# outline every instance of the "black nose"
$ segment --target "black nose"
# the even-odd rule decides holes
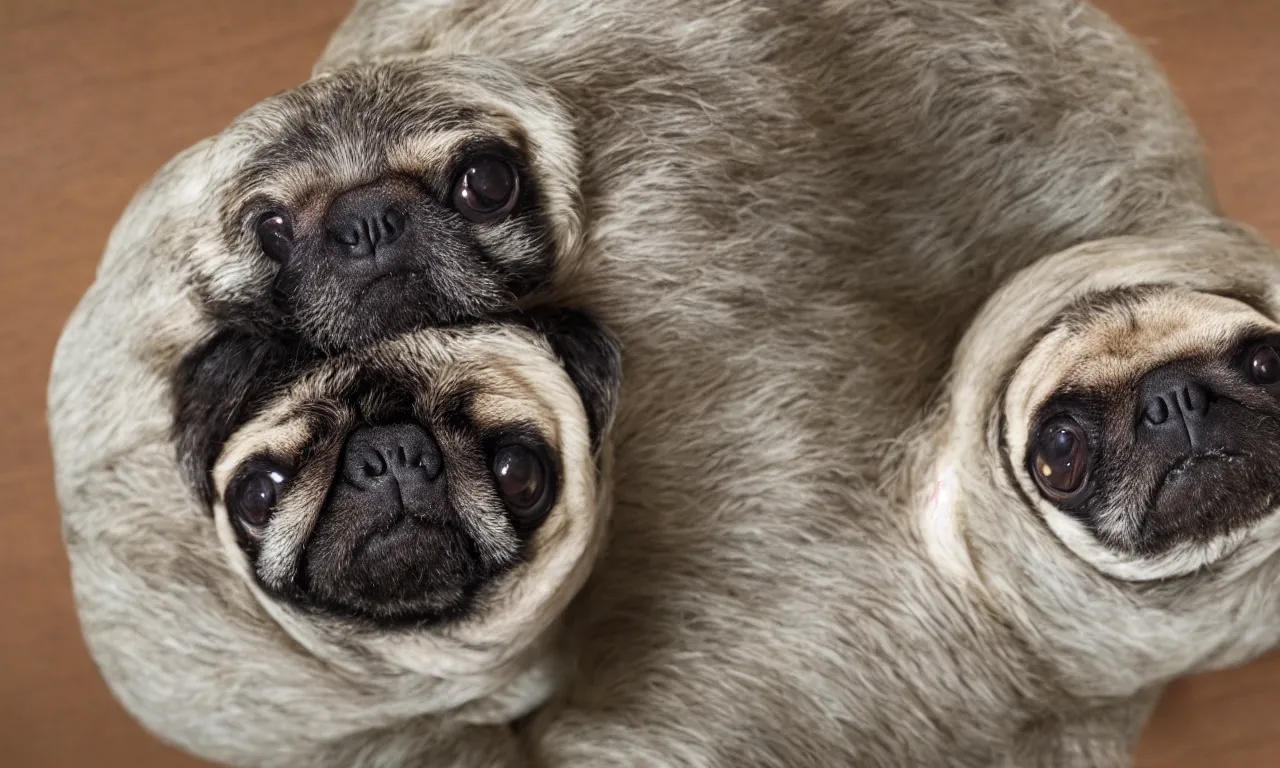
[[[1140,413],[1138,431],[1167,444],[1184,444],[1188,448],[1198,450],[1206,448],[1205,441],[1215,420],[1217,395],[1211,388],[1198,379],[1193,371],[1181,366],[1166,366],[1150,371],[1140,381],[1138,387],[1138,406]]]
[[[422,426],[412,423],[400,423],[386,426],[361,427],[350,435],[344,448],[341,465],[342,479],[359,493],[361,506],[367,507],[368,512],[382,516],[396,517],[401,512],[415,517],[429,518],[438,514],[445,500],[439,479],[443,468],[442,456],[436,441]]]
[[[344,192],[333,201],[326,215],[325,226],[329,247],[339,257],[365,262],[369,268],[381,271],[392,268],[403,261],[405,256],[405,234],[411,224],[408,214],[410,208],[408,191],[402,182],[392,180],[373,183]]]

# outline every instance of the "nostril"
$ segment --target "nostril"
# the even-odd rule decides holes
[[[390,468],[381,452],[373,445],[356,443],[348,446],[343,462],[342,475],[346,481],[360,488],[369,488],[377,485],[377,480],[387,474]]]
[[[330,230],[329,234],[331,241],[337,244],[349,247],[357,246],[360,242],[361,238],[361,234],[359,228],[353,227],[345,230]]]
[[[406,216],[396,208],[392,207],[384,211],[381,221],[381,229],[380,244],[388,245],[396,241],[405,230],[406,226]]]
[[[1170,413],[1168,405],[1163,398],[1156,398],[1153,402],[1149,404],[1144,414],[1146,420],[1153,425],[1158,425],[1164,423],[1168,418]]]
[[[396,461],[398,467],[412,468],[425,470],[428,478],[433,479],[440,473],[440,463],[438,459],[438,452],[428,445],[415,443],[398,446],[396,453]]]
[[[387,470],[387,465],[380,455],[373,454],[365,457],[363,469],[366,475],[371,478],[379,477],[385,474]]]
[[[1180,404],[1186,412],[1201,414],[1207,412],[1211,401],[1211,394],[1205,387],[1195,384],[1189,384],[1183,388],[1179,394],[1181,399]]]

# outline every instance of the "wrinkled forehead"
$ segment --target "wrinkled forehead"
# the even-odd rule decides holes
[[[577,401],[574,389],[545,342],[533,333],[513,328],[476,333],[443,330],[410,334],[360,353],[326,359],[280,392],[229,440],[215,468],[215,483],[220,493],[237,467],[255,456],[296,457],[308,455],[319,434],[341,435],[360,423],[412,418],[428,425],[446,425],[461,420],[480,430],[533,429],[554,451],[560,442],[560,418]]]
[[[481,91],[472,92],[458,78],[449,81],[428,68],[399,63],[354,68],[321,77],[262,102],[244,113],[219,139],[219,150],[232,160],[224,166],[230,174],[224,181],[234,200],[262,197],[296,203],[315,193],[349,188],[389,173],[409,173],[441,184],[469,147],[499,144],[523,151],[527,140],[514,117],[486,105]]]
[[[1023,418],[1056,392],[1102,392],[1133,387],[1147,371],[1178,359],[1218,357],[1232,353],[1245,337],[1274,332],[1279,326],[1243,301],[1218,295],[1164,287],[1146,287],[1135,289],[1120,289],[1091,296],[1073,305],[1056,317],[1017,370],[1008,390],[1008,402]]]

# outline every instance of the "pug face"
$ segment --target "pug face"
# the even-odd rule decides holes
[[[302,344],[332,351],[376,341],[412,329],[486,317],[513,309],[522,299],[549,284],[559,262],[572,258],[578,236],[577,158],[566,132],[570,123],[562,108],[543,93],[484,62],[448,63],[401,60],[351,68],[313,80],[253,107],[232,124],[210,148],[214,161],[206,216],[194,248],[195,282],[206,306],[227,324],[295,335]]]
[[[1270,288],[1277,278],[1274,251],[1238,233],[1196,232],[1185,241],[1110,240],[1058,254],[1018,276],[991,300],[960,349],[952,435],[972,442],[965,447],[954,441],[943,462],[959,472],[972,506],[993,517],[1008,516],[1010,508],[1030,509],[1073,554],[1101,573],[1124,580],[1145,581],[1191,574],[1244,548],[1263,557],[1280,543],[1275,511],[1280,499],[1280,329]],[[996,483],[983,492],[970,468],[974,462],[991,461],[985,475]]]
[[[436,660],[452,646],[490,649],[480,664],[509,658],[537,640],[581,584],[595,552],[607,510],[603,467],[593,447],[585,399],[599,394],[582,385],[588,368],[601,365],[616,371],[616,361],[557,354],[544,335],[512,324],[417,332],[313,365],[280,391],[228,441],[214,472],[217,526],[227,555],[275,618],[303,643],[323,655],[348,654],[351,643],[362,643],[401,664],[420,665],[422,652]],[[413,644],[424,637],[434,638],[427,647]],[[596,400],[590,408],[612,407]]]
[[[1038,500],[1055,530],[1070,530],[1064,540],[1090,539],[1123,559],[1143,559],[1157,566],[1179,559],[1191,563],[1227,549],[1239,534],[1274,511],[1280,492],[1280,325],[1240,300],[1168,286],[1113,289],[1092,295],[1060,314],[1014,375],[1007,400],[1008,443],[1028,495]]]

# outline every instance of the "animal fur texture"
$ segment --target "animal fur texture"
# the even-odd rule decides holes
[[[1239,489],[1147,537],[1142,520],[1165,509],[1164,490],[1139,477],[1089,476],[1108,496],[1084,512],[1048,500],[1031,473],[1044,408],[1070,386],[1097,385],[1088,420],[1124,407],[1124,389],[1164,366],[1195,359],[1227,376],[1229,353],[1276,331],[1278,262],[1272,248],[1218,212],[1194,130],[1153,62],[1100,12],[1077,0],[851,0],[817,3],[686,0],[372,0],[358,4],[303,87],[254,108],[222,136],[179,157],[135,202],[113,236],[102,274],[62,339],[50,394],[58,479],[84,627],[106,676],[130,709],[159,734],[207,757],[248,764],[532,764],[540,766],[1117,766],[1131,763],[1132,743],[1162,685],[1181,674],[1242,662],[1277,643],[1277,536],[1265,463],[1250,464]],[[524,266],[479,275],[490,289],[409,321],[427,325],[539,306],[579,307],[616,333],[623,351],[622,388],[611,435],[614,487],[607,543],[569,614],[563,646],[573,663],[554,700],[517,725],[523,758],[486,741],[504,726],[459,733],[470,712],[434,717],[412,669],[344,677],[297,649],[214,553],[212,520],[201,515],[172,455],[170,370],[193,346],[192,317],[230,306],[221,318],[255,315],[276,273],[236,232],[242,207],[260,188],[305,210],[307,188],[338,190],[436,167],[463,132],[505,142],[524,153],[542,221],[511,236],[554,253],[535,281],[499,280]],[[364,343],[294,301],[268,323],[313,345]],[[444,262],[462,287],[468,263],[453,250]],[[494,262],[528,266],[527,246]],[[1271,420],[1256,390],[1248,402]],[[227,413],[228,434],[247,414]],[[179,272],[185,252],[197,275]],[[1120,362],[1092,364],[1117,349]]]

